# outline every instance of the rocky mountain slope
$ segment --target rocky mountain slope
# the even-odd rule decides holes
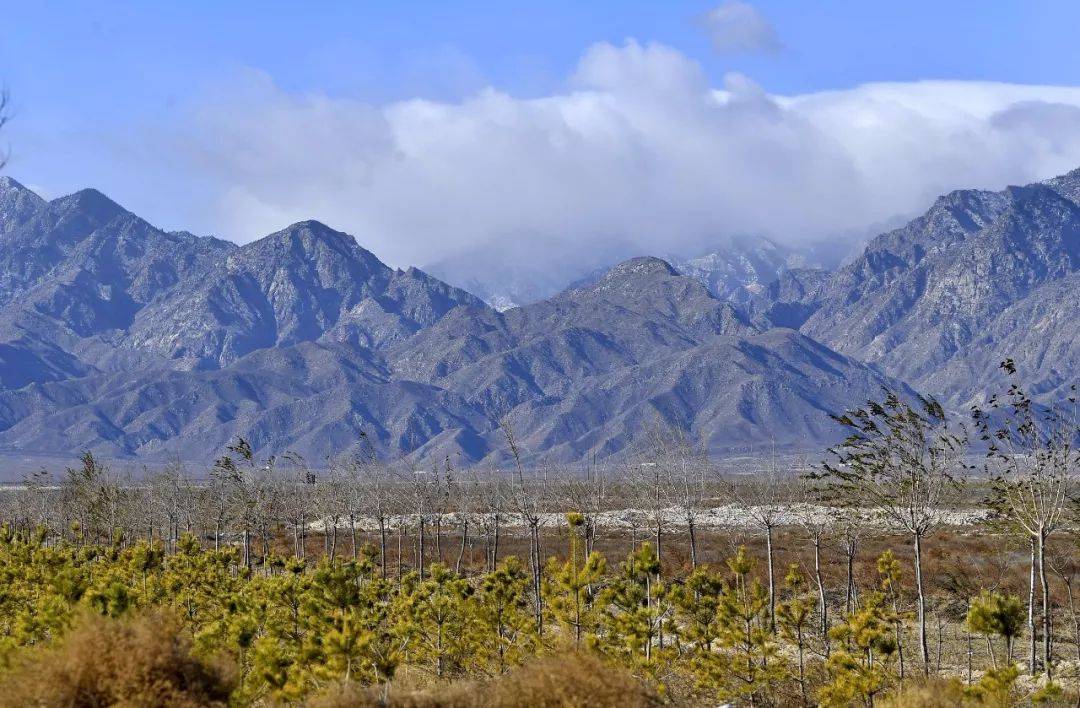
[[[1080,360],[1080,175],[1078,171],[1044,183],[995,192],[966,190],[944,195],[922,216],[871,241],[859,256],[835,271],[806,267],[780,248],[675,265],[653,256],[630,259],[537,302],[503,311],[418,269],[391,269],[349,236],[317,222],[301,222],[246,246],[157,229],[92,189],[47,202],[9,178],[0,182],[0,455],[72,455],[87,448],[117,458],[154,461],[176,454],[202,464],[237,436],[248,438],[262,455],[294,450],[316,461],[356,448],[363,432],[383,455],[423,462],[451,456],[460,464],[506,460],[500,421],[511,422],[531,463],[630,455],[641,441],[640,432],[659,422],[688,430],[718,455],[759,449],[818,451],[838,434],[827,415],[877,395],[883,384],[938,395],[957,410],[998,387],[996,362],[1012,356],[1039,398],[1057,401],[1077,382]]]
[[[92,449],[112,457],[159,460],[176,453],[188,459],[209,460],[238,434],[248,438],[263,455],[294,450],[316,459],[347,451],[368,434],[383,454],[423,460],[453,455],[463,463],[506,456],[499,421],[511,420],[532,460],[577,460],[589,455],[627,455],[636,443],[634,431],[660,420],[695,431],[717,453],[756,444],[810,449],[834,434],[825,414],[872,394],[885,377],[790,330],[765,330],[737,307],[659,258],[638,258],[616,265],[595,282],[504,313],[418,270],[390,269],[350,237],[316,222],[301,222],[246,246],[156,229],[91,189],[47,203],[9,179],[0,188],[0,232],[6,241],[0,324],[0,453],[57,455]]]
[[[875,364],[883,370],[959,407],[1000,386],[994,375],[994,357],[1014,356],[1031,387],[1048,400],[1057,396],[1063,386],[1077,381],[1078,336],[1076,272],[1080,269],[1080,170],[1048,182],[994,192],[963,190],[944,195],[921,217],[870,242],[864,253],[800,301],[815,311],[800,328],[804,333],[852,357]]]

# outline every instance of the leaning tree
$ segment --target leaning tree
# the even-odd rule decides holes
[[[967,439],[963,428],[951,425],[944,409],[936,400],[916,395],[910,401],[891,389],[884,389],[883,401],[868,401],[865,406],[832,417],[848,431],[846,438],[828,451],[829,457],[819,474],[830,481],[836,492],[853,505],[875,509],[891,527],[909,535],[913,542],[920,652],[925,674],[929,674],[930,661],[926,632],[926,615],[922,555],[923,540],[942,523],[944,511],[957,500],[960,484],[957,472],[961,467]]]
[[[992,396],[985,406],[973,406],[972,413],[980,440],[987,445],[986,467],[991,479],[990,505],[996,516],[1026,536],[1032,544],[1032,577],[1038,574],[1042,598],[1043,663],[1048,675],[1052,675],[1052,651],[1051,600],[1047,571],[1047,541],[1067,520],[1075,490],[1077,473],[1080,469],[1080,451],[1077,447],[1080,431],[1076,414],[1076,385],[1072,386],[1065,400],[1048,405],[1040,405],[1015,381],[1002,396]],[[1014,360],[1006,359],[999,366],[1011,379],[1017,376]],[[1033,673],[1035,632],[1031,631],[1031,660]],[[1034,625],[1033,602],[1029,600],[1029,624]]]

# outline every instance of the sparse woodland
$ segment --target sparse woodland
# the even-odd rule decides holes
[[[508,470],[409,469],[363,455],[312,468],[295,455],[264,461],[241,439],[208,472],[171,465],[132,481],[89,454],[62,475],[36,474],[0,497],[0,704],[17,705],[521,705],[1059,705],[1080,703],[1080,540],[1076,401],[1051,410],[1038,406],[1016,385],[963,420],[952,420],[934,400],[905,400],[893,393],[835,418],[848,435],[818,463],[790,469],[773,460],[750,469],[709,459],[688,438],[656,428],[640,456],[605,468],[538,470],[518,463]],[[511,425],[505,426],[508,448],[520,459]]]

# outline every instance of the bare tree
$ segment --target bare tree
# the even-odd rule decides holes
[[[819,627],[823,643],[828,654],[828,612],[822,568],[821,553],[823,542],[833,530],[835,510],[827,509],[822,505],[825,500],[825,491],[822,485],[810,478],[800,478],[796,483],[793,510],[797,522],[802,529],[810,543],[813,550],[814,576],[818,595]]]
[[[543,616],[542,573],[540,538],[540,527],[542,519],[542,488],[535,474],[527,480],[517,441],[509,422],[503,420],[501,427],[514,463],[514,482],[512,486],[512,497],[514,506],[529,534],[530,545],[529,562],[532,573],[532,589],[535,618],[538,635],[543,633]]]
[[[47,529],[52,525],[51,518],[52,514],[51,509],[54,505],[55,491],[54,493],[55,482],[50,472],[44,469],[40,469],[24,476],[23,481],[26,493],[19,498],[25,499],[25,505],[23,516],[27,522],[27,526],[33,525]]]
[[[308,525],[314,515],[314,499],[316,488],[316,475],[308,466],[303,457],[296,453],[290,452],[283,456],[283,464],[276,466],[277,475],[276,480],[282,500],[281,511],[286,525],[292,529],[294,553],[295,558],[300,559],[306,557],[307,533]]]
[[[272,457],[261,464],[256,460],[252,446],[242,437],[228,447],[228,453],[215,461],[212,476],[220,486],[221,504],[215,536],[220,539],[221,520],[231,515],[239,524],[242,538],[243,565],[250,570],[253,563],[252,548],[253,532],[261,532],[265,555],[268,549],[269,531],[267,522],[273,515],[272,500],[268,493],[272,487],[267,483],[272,479],[275,461]]]
[[[434,473],[427,470],[412,468],[405,473],[406,479],[410,493],[413,515],[417,521],[417,527],[416,568],[422,578],[425,577],[427,552],[426,545],[427,525],[428,517],[431,512],[433,488],[437,487],[438,481]]]
[[[658,456],[656,450],[651,450],[645,457],[630,461],[626,476],[639,505],[645,510],[652,533],[654,549],[658,564],[662,564],[664,544],[663,539],[667,524],[667,511],[670,504],[670,496],[672,485],[668,460]]]
[[[846,564],[845,605],[845,615],[851,615],[858,605],[858,589],[855,577],[854,571],[860,545],[866,530],[865,524],[859,509],[849,509],[838,519],[837,528],[837,534],[840,548],[844,555]]]
[[[456,574],[461,574],[466,552],[470,548],[472,539],[470,535],[471,523],[474,513],[474,505],[481,492],[478,476],[473,475],[460,475],[451,479],[447,478],[450,499],[449,503],[457,523],[460,535],[460,543],[454,566]]]
[[[480,517],[480,524],[485,537],[485,569],[490,572],[498,566],[501,537],[501,528],[506,512],[509,496],[507,485],[503,477],[488,469],[483,475],[478,471],[474,471],[474,483],[477,488],[477,505],[484,510]]]
[[[585,557],[592,553],[600,530],[600,515],[609,507],[611,492],[610,471],[598,467],[595,461],[590,461],[580,472],[570,471],[560,485],[560,497],[562,508],[581,515],[581,532],[584,548],[583,552]]]
[[[856,506],[867,506],[878,510],[889,524],[910,536],[913,540],[920,650],[925,674],[929,675],[930,665],[926,628],[926,602],[923,577],[922,548],[924,539],[941,524],[944,510],[957,498],[960,484],[956,475],[966,448],[966,435],[962,429],[955,431],[949,426],[944,409],[933,399],[919,397],[917,406],[910,405],[894,391],[886,390],[882,402],[869,401],[865,406],[833,418],[849,432],[845,440],[828,451],[834,460],[823,465],[824,474],[841,494]]]
[[[318,488],[317,498],[324,529],[324,551],[330,561],[334,561],[337,556],[339,533],[343,519],[349,515],[348,494],[348,472],[346,466],[339,464],[331,464],[327,475]],[[355,530],[353,526],[353,543],[355,547]]]
[[[774,456],[769,458],[764,469],[727,480],[725,491],[729,502],[747,515],[751,521],[764,535],[766,550],[770,631],[776,632],[776,593],[774,563],[774,533],[791,501],[790,487],[793,480],[781,474],[778,460]]]
[[[658,425],[652,431],[648,466],[644,468],[649,474],[643,475],[653,490],[650,498],[656,536],[657,555],[659,559],[660,537],[666,507],[672,504],[676,507],[686,526],[692,567],[698,566],[697,520],[703,510],[706,498],[706,475],[708,471],[708,458],[703,449],[692,441],[684,431],[666,426]]]
[[[167,464],[149,479],[152,503],[151,508],[165,523],[165,537],[166,549],[171,553],[175,552],[177,543],[179,539],[182,520],[189,507],[192,496],[191,482],[188,478],[182,463],[177,459]]]
[[[395,492],[398,488],[387,467],[372,455],[365,457],[356,456],[353,460],[352,472],[355,478],[351,486],[350,499],[352,499],[350,514],[368,517],[377,524],[379,535],[379,550],[380,574],[385,580],[388,572],[387,555],[388,535],[389,527],[395,511]]]
[[[68,525],[80,541],[110,541],[119,529],[120,498],[123,493],[123,486],[118,476],[109,466],[104,464],[88,451],[80,456],[81,465],[76,468],[68,468],[62,486],[61,502],[69,512]]]
[[[988,445],[986,466],[992,482],[991,509],[1021,529],[1030,538],[1032,549],[1031,592],[1033,596],[1035,573],[1041,586],[1043,663],[1048,676],[1052,676],[1052,606],[1046,564],[1048,539],[1065,522],[1075,488],[1080,459],[1075,444],[1080,435],[1076,414],[1076,385],[1072,387],[1067,406],[1039,407],[1019,384],[1013,383],[1003,397],[992,396],[986,408],[974,407],[973,416],[980,439]],[[999,365],[1011,378],[1016,376],[1015,363],[1010,358]],[[1033,597],[1029,597],[1029,624],[1034,624]]]

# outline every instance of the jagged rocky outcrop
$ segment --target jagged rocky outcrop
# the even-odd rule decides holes
[[[835,273],[808,300],[815,310],[800,329],[806,334],[851,357],[878,365],[881,369],[959,407],[1001,386],[994,374],[993,357],[1015,356],[1026,358],[1022,373],[1033,388],[1051,399],[1062,385],[1077,381],[1077,330],[1075,315],[1080,294],[1074,276],[1080,268],[1080,205],[1076,201],[1080,170],[1045,183],[1008,188],[1000,192],[962,190],[940,197],[925,215],[872,241],[861,256]]]
[[[178,290],[138,316],[129,333],[131,343],[185,363],[190,368],[221,368],[256,350],[318,340],[346,341],[361,349],[376,350],[402,340],[433,323],[457,306],[483,307],[476,297],[438,281],[415,269],[400,271],[389,268],[349,236],[314,221],[302,222],[233,251],[208,271],[194,288]]]

